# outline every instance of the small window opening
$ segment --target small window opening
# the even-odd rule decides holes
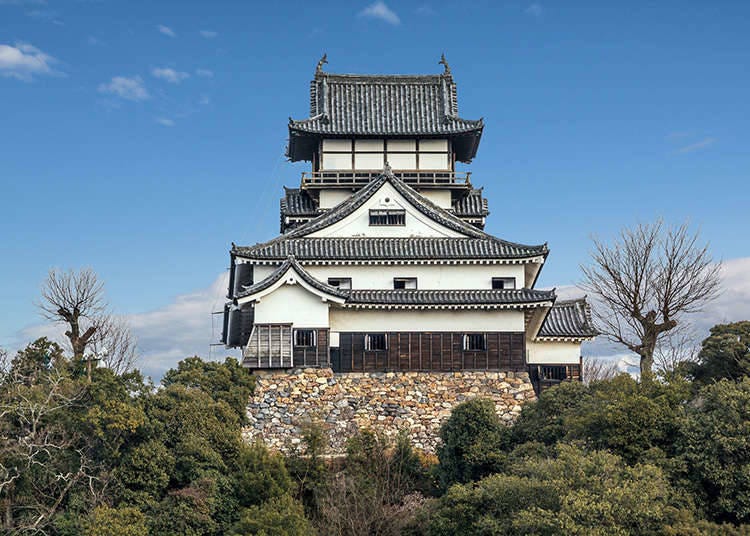
[[[350,290],[352,287],[352,278],[328,278],[328,285],[344,290]]]
[[[515,278],[511,277],[493,277],[492,280],[492,289],[515,289]]]
[[[401,209],[371,209],[369,212],[369,224],[372,226],[401,226],[405,225],[405,210]]]
[[[315,330],[305,330],[301,329],[299,330],[295,330],[294,335],[294,343],[296,347],[312,347],[316,346],[316,335]]]
[[[484,351],[486,348],[486,338],[485,334],[464,334],[464,350],[471,351]]]
[[[393,283],[393,289],[417,289],[417,278],[394,278]]]
[[[387,349],[387,338],[385,333],[372,333],[365,335],[365,349],[372,351],[382,351]]]

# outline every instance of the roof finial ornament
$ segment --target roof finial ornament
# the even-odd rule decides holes
[[[441,55],[441,59],[438,63],[444,65],[445,69],[443,74],[446,75],[451,75],[451,70],[443,52]]]
[[[323,73],[323,65],[328,63],[327,58],[327,53],[324,53],[321,59],[318,61],[316,69],[316,74],[321,73]]]
[[[392,171],[392,169],[389,163],[386,161],[384,165],[383,171],[383,175],[385,175],[389,176],[393,174]]]

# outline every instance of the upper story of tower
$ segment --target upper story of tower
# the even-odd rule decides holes
[[[459,116],[456,84],[445,57],[441,57],[442,73],[425,75],[372,75],[334,74],[322,70],[327,60],[323,55],[310,84],[310,117],[299,120],[290,119],[287,155],[291,161],[310,161],[311,170],[303,172],[299,188],[287,189],[281,201],[281,231],[285,232],[334,207],[377,178],[387,168],[404,182],[441,207],[481,229],[489,212],[487,201],[480,190],[472,186],[470,172],[456,172],[456,162],[469,163],[475,157],[484,127],[483,120],[464,119]]]
[[[444,73],[428,75],[370,75],[336,74],[325,72],[322,65],[327,63],[325,55],[320,61],[310,85],[310,118],[289,121],[289,143],[287,153],[291,161],[310,161],[312,165],[310,178],[351,178],[340,183],[341,187],[362,186],[371,179],[370,174],[380,173],[386,164],[405,181],[427,188],[430,182],[444,189],[454,179],[456,162],[470,162],[476,154],[483,128],[483,121],[463,119],[459,116],[456,82],[444,57],[440,62],[444,67]],[[335,187],[337,180],[320,181],[319,187]],[[314,187],[317,181],[313,180],[302,186]]]

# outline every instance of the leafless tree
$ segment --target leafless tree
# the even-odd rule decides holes
[[[100,365],[110,369],[117,374],[121,374],[132,369],[137,360],[137,347],[135,338],[131,333],[130,328],[125,319],[111,315],[103,315],[97,321],[95,334],[90,341],[89,350],[100,359]]]
[[[667,375],[675,371],[680,363],[688,362],[697,360],[700,349],[700,344],[692,326],[687,324],[683,324],[663,336],[658,343],[654,356],[655,365],[661,375]]]
[[[610,379],[616,377],[620,372],[616,362],[600,358],[592,357],[583,357],[582,379],[587,384],[593,381],[598,381]]]
[[[51,270],[42,288],[42,300],[39,306],[44,317],[49,320],[66,324],[65,335],[69,343],[74,359],[86,361],[88,378],[91,379],[91,370],[95,359],[100,359],[103,365],[110,367],[118,373],[124,372],[132,367],[136,358],[136,345],[128,326],[123,320],[111,315],[105,298],[103,284],[92,269],[86,268],[79,271],[70,270],[66,271]]]
[[[654,355],[661,337],[682,323],[686,315],[700,311],[704,305],[718,295],[720,282],[720,263],[714,263],[708,251],[708,246],[699,244],[699,234],[690,232],[687,225],[667,229],[660,220],[653,224],[641,224],[632,229],[624,228],[615,244],[609,245],[595,239],[591,265],[582,267],[584,275],[583,288],[597,296],[599,302],[594,310],[596,326],[604,336],[625,346],[640,357],[641,380],[647,382],[653,379]]]

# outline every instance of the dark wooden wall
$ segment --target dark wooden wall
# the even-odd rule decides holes
[[[486,349],[481,351],[468,351],[463,349],[464,333],[450,332],[387,332],[388,348],[383,351],[371,351],[364,348],[365,333],[355,332],[341,332],[340,336],[339,357],[334,365],[337,372],[394,371],[439,371],[484,370],[519,371],[526,370],[525,355],[525,337],[523,332],[486,332]]]
[[[293,357],[294,367],[325,367],[329,366],[329,329],[316,329],[316,346],[312,347],[302,347],[294,346],[293,351]]]

